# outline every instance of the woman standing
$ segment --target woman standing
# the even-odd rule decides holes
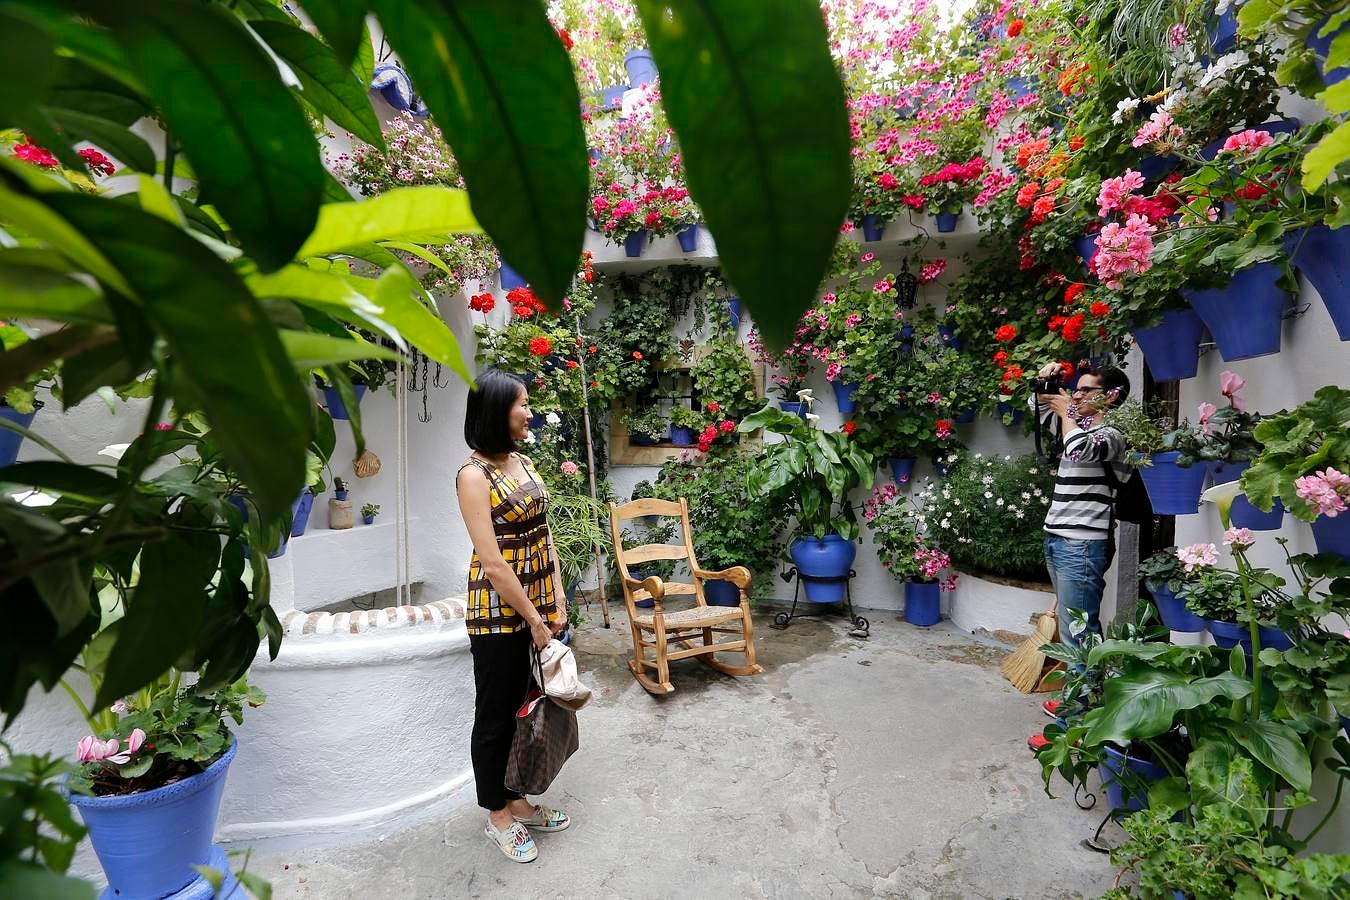
[[[491,368],[481,372],[468,396],[464,438],[473,452],[457,473],[457,486],[460,508],[475,550],[470,563],[466,620],[473,660],[476,695],[471,754],[479,805],[489,811],[484,833],[514,862],[532,862],[538,852],[527,828],[549,833],[566,829],[571,822],[565,813],[542,805],[536,806],[505,786],[504,779],[515,729],[516,713],[531,686],[531,645],[540,650],[565,627],[564,592],[553,540],[547,524],[547,491],[529,459],[517,452],[518,443],[526,439],[531,416],[526,389],[517,378]]]

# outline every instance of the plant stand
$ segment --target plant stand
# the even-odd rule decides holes
[[[842,611],[853,626],[849,633],[852,637],[865,638],[870,637],[870,624],[866,618],[855,614],[851,600],[851,581],[857,574],[852,568],[845,577],[826,577],[812,576],[801,572],[794,565],[787,574],[788,579],[796,581],[792,608],[788,613],[776,613],[772,627],[778,630],[785,630],[795,618],[817,616],[821,613],[796,612],[803,580],[821,583],[832,583],[845,582],[845,595]],[[835,607],[835,604],[812,604],[814,605]]]

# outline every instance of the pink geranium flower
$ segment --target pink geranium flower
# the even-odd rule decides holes
[[[1184,136],[1184,131],[1174,121],[1169,113],[1161,109],[1154,112],[1149,121],[1140,127],[1132,142],[1132,146],[1137,148],[1152,144],[1158,144],[1172,142]]]
[[[1350,476],[1330,467],[1313,474],[1295,479],[1295,489],[1298,497],[1316,508],[1319,514],[1333,519],[1346,509],[1347,501],[1350,497]]]
[[[1255,543],[1255,539],[1250,529],[1246,528],[1229,528],[1224,533],[1224,543],[1238,550],[1246,549]]]
[[[1154,247],[1152,237],[1158,229],[1141,215],[1131,215],[1125,225],[1110,223],[1103,227],[1098,238],[1097,251],[1093,259],[1093,266],[1098,276],[1109,289],[1118,290],[1123,287],[1123,276],[1129,274],[1144,274],[1152,267],[1151,257]]]
[[[1099,207],[1099,215],[1106,216],[1109,212],[1122,207],[1127,197],[1144,186],[1144,179],[1141,173],[1128,168],[1121,177],[1104,179],[1097,200]]]
[[[572,461],[565,461],[560,464],[560,469],[565,475],[572,476],[577,474],[579,470],[578,464]]]
[[[1226,153],[1249,154],[1270,146],[1275,142],[1269,132],[1252,129],[1248,129],[1226,139],[1219,153]]]
[[[1185,572],[1189,573],[1198,567],[1207,567],[1216,565],[1218,561],[1218,554],[1217,547],[1211,543],[1197,544],[1176,549],[1176,554],[1179,560],[1183,565]]]
[[[1204,433],[1208,434],[1210,431],[1209,423],[1211,418],[1217,411],[1217,405],[1206,402],[1199,403],[1198,412],[1199,424],[1202,426]]]

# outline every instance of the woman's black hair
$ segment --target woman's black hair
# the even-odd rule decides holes
[[[1111,406],[1118,407],[1126,401],[1130,394],[1130,383],[1126,374],[1118,367],[1107,364],[1095,366],[1086,366],[1082,368],[1081,374],[1090,374],[1096,376],[1100,382],[1100,386],[1112,399]]]
[[[516,451],[517,445],[511,434],[509,421],[510,411],[518,401],[521,392],[525,390],[524,383],[517,377],[493,368],[487,368],[478,375],[467,399],[464,429],[465,441],[470,448],[482,454],[493,456]]]

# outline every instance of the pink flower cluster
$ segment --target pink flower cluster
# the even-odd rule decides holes
[[[876,488],[864,505],[864,517],[866,521],[870,522],[876,519],[881,512],[883,506],[894,501],[899,494],[897,487],[891,483],[886,483]]]
[[[1252,546],[1255,542],[1255,538],[1252,532],[1249,528],[1230,528],[1224,532],[1224,543],[1238,550],[1242,550]]]
[[[983,158],[978,156],[963,164],[949,163],[936,172],[925,175],[920,178],[920,185],[926,187],[942,183],[954,183],[959,184],[972,182],[979,178],[986,171],[986,163]]]
[[[1230,153],[1249,154],[1272,145],[1274,141],[1269,132],[1252,129],[1248,129],[1226,139],[1219,153]]]
[[[1176,549],[1177,559],[1182,563],[1185,572],[1191,573],[1198,567],[1205,567],[1217,565],[1218,555],[1217,547],[1211,543],[1202,544],[1198,543]]]
[[[1104,217],[1114,210],[1122,209],[1127,198],[1144,186],[1144,178],[1141,173],[1128,168],[1121,177],[1104,179],[1097,198],[1099,209],[1099,215]]]
[[[578,464],[569,460],[570,461],[565,461],[560,464],[560,469],[562,473],[568,476],[575,476],[579,470]]]
[[[950,567],[950,556],[940,549],[932,548],[926,548],[922,547],[914,552],[914,560],[918,564],[922,579],[928,582],[935,581],[942,572]],[[942,582],[941,590],[953,590],[957,579],[954,575]],[[923,539],[916,537],[916,543],[921,545]]]
[[[1132,142],[1132,146],[1137,148],[1152,144],[1159,144],[1172,143],[1184,136],[1184,131],[1174,121],[1169,113],[1161,109],[1154,112],[1149,121],[1139,128]]]
[[[1152,237],[1158,229],[1146,217],[1135,214],[1130,216],[1125,224],[1110,223],[1103,227],[1098,238],[1097,251],[1093,259],[1093,266],[1097,275],[1109,289],[1120,290],[1123,285],[1122,277],[1128,274],[1143,274],[1151,268],[1151,255],[1155,246]]]
[[[104,742],[91,735],[80,739],[77,745],[77,759],[82,762],[107,762],[121,765],[130,761],[131,755],[139,751],[145,742],[146,734],[141,728],[135,728],[127,739],[127,746],[125,752],[119,752],[119,740],[114,737]]]
[[[947,266],[947,261],[945,258],[932,261],[922,266],[918,279],[920,283],[930,283],[940,276],[945,270]]]
[[[989,170],[984,176],[982,182],[982,191],[972,200],[972,205],[977,208],[981,208],[985,206],[994,198],[1016,182],[1016,177],[1007,172],[1001,168],[996,167]]]
[[[1346,510],[1347,502],[1350,498],[1350,476],[1331,467],[1302,477],[1295,480],[1296,493],[1299,498],[1315,507],[1320,515],[1333,518]]]

